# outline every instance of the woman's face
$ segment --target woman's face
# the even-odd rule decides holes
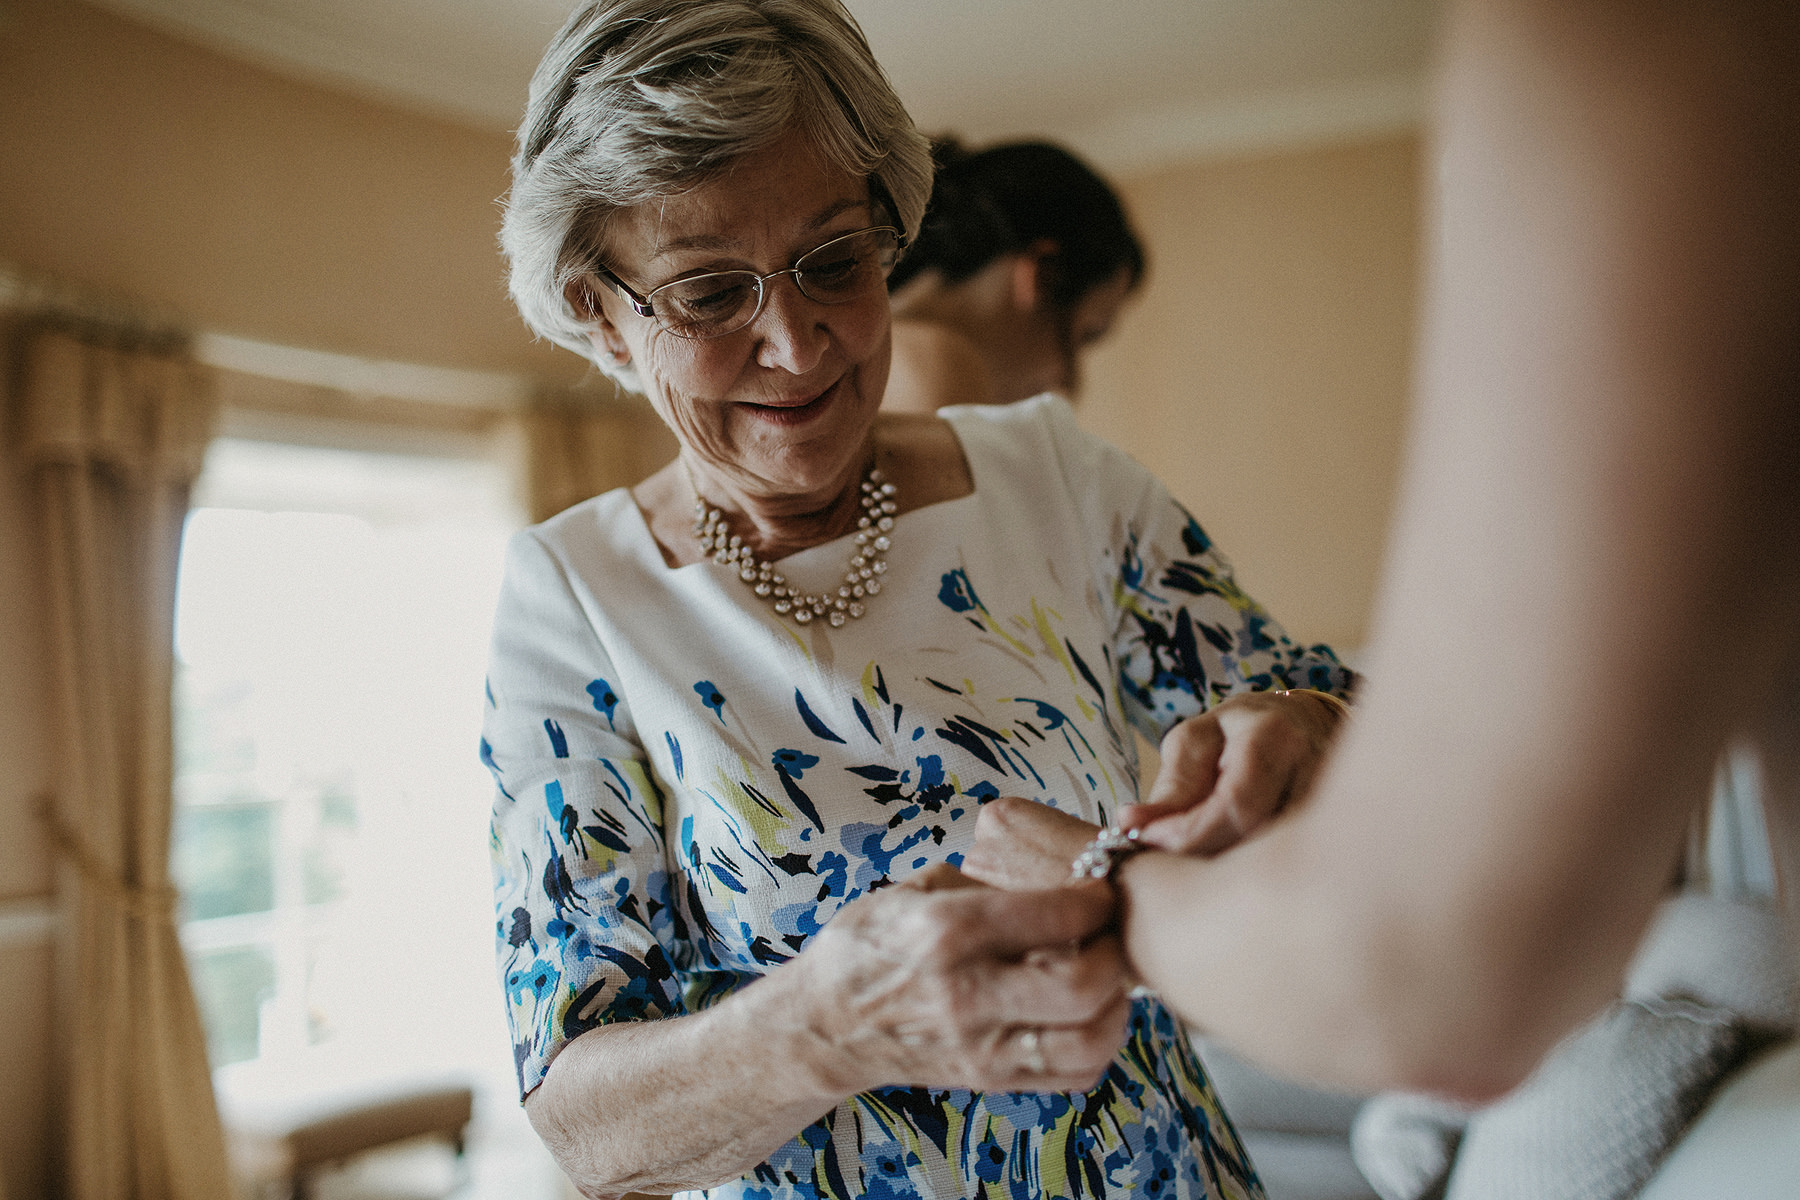
[[[826,503],[859,474],[890,366],[890,321],[886,288],[875,285],[866,297],[828,306],[802,296],[790,274],[765,280],[763,308],[749,327],[720,337],[695,341],[669,333],[596,280],[598,319],[592,336],[601,354],[626,357],[635,365],[651,403],[677,436],[704,491],[726,485],[739,497],[809,511]],[[792,133],[771,148],[747,157],[720,177],[681,195],[619,212],[608,229],[603,265],[642,295],[683,275],[722,270],[777,271],[834,237],[889,220],[872,206],[867,181],[827,165],[802,136]]]
[[[1073,397],[1081,388],[1081,359],[1085,352],[1111,330],[1131,291],[1130,273],[1122,267],[1112,278],[1090,288],[1072,305],[1064,308],[1044,300],[1033,313],[1027,351],[1022,356],[1025,367],[1022,396],[1048,391],[1057,391]]]

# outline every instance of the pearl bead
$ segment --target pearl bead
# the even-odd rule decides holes
[[[889,549],[897,504],[891,499],[898,491],[879,470],[871,469],[859,484],[861,513],[857,519],[854,549],[842,582],[833,594],[803,595],[767,562],[762,561],[740,534],[733,533],[721,510],[710,506],[696,493],[692,531],[701,550],[715,562],[733,570],[758,597],[769,600],[775,612],[804,626],[818,617],[839,628],[849,619],[862,617],[866,610],[863,599],[879,593],[880,584],[873,577],[888,570],[882,556]]]

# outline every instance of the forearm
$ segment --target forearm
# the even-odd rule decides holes
[[[1558,1036],[1609,996],[1674,865],[1690,815],[1704,800],[1714,755],[1773,695],[1779,661],[1794,652],[1800,486],[1790,460],[1800,440],[1800,222],[1790,61],[1799,42],[1793,6],[1499,2],[1458,7],[1440,103],[1439,216],[1411,456],[1380,597],[1367,692],[1310,805],[1257,840],[1214,863],[1146,855],[1126,867],[1127,946],[1141,975],[1184,1015],[1279,1069],[1360,1087],[1410,1084],[1478,1094],[1513,1083]]]
[[[1016,893],[985,888],[946,865],[845,905],[799,955],[718,1004],[684,1018],[599,1028],[576,1039],[556,1058],[527,1110],[571,1178],[596,1197],[633,1189],[660,1191],[712,1186],[741,1175],[851,1095],[889,1085],[977,1091],[1084,1090],[1093,1087],[1122,1044],[1130,1008],[1117,940],[1099,935],[1113,915],[1112,895],[1101,885]]]
[[[1692,797],[1704,788],[1704,772],[1671,787],[1672,805],[1644,792],[1644,811],[1609,830],[1558,823],[1549,810],[1594,798],[1504,775],[1492,784],[1444,776],[1435,761],[1378,729],[1352,731],[1370,755],[1397,765],[1391,772],[1341,759],[1306,808],[1244,845],[1212,860],[1150,852],[1127,861],[1120,874],[1127,955],[1138,975],[1185,1019],[1274,1070],[1360,1092],[1400,1086],[1482,1099],[1516,1084],[1556,1039],[1615,994],[1624,964],[1670,872]],[[1507,808],[1534,801],[1509,825]],[[1377,708],[1359,712],[1358,721],[1384,719]]]
[[[602,1026],[571,1041],[555,1059],[542,1084],[527,1100],[527,1114],[566,1174],[588,1196],[610,1196],[629,1191],[660,1193],[711,1187],[740,1176],[847,1097],[851,1084],[818,1069],[819,1046],[804,1017],[805,1002],[789,994],[788,966],[714,1006],[684,1017]]]

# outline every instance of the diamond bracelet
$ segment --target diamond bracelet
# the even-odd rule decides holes
[[[1123,830],[1117,824],[1102,829],[1071,862],[1071,878],[1076,879],[1104,879],[1109,877],[1122,860],[1149,847],[1141,841],[1138,829]]]

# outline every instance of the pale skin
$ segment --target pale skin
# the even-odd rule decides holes
[[[1303,691],[1244,693],[1226,698],[1206,712],[1176,724],[1160,742],[1161,768],[1144,803],[1124,807],[1117,818],[1122,827],[1141,829],[1150,843],[1181,854],[1216,855],[1254,835],[1309,793],[1342,718],[1337,707]],[[975,844],[964,862],[964,872],[995,887],[1046,888],[1068,880],[1071,861],[1099,830],[1094,824],[1018,797],[1000,797],[985,806],[978,820]]]
[[[1111,329],[1131,293],[1131,275],[1123,268],[1112,278],[1090,288],[1065,311],[1048,298],[1046,264],[1054,259],[1056,244],[1045,240],[1021,252],[1002,255],[966,279],[952,283],[934,268],[915,277],[893,295],[893,362],[884,408],[890,412],[930,413],[948,405],[1010,403],[1050,390],[1073,395],[1079,387],[1079,355]]]
[[[1714,4],[1471,0],[1452,9],[1437,100],[1437,190],[1417,414],[1377,614],[1367,688],[1310,802],[1231,853],[1211,860],[1152,851],[1121,870],[1128,956],[1147,982],[1182,1015],[1276,1070],[1357,1089],[1407,1086],[1483,1098],[1515,1085],[1558,1038],[1616,994],[1624,966],[1666,885],[1718,753],[1733,737],[1761,738],[1777,789],[1796,783],[1794,669],[1800,662],[1800,215],[1799,10],[1786,0]],[[1793,846],[1792,812],[1774,811],[1777,840]]]

